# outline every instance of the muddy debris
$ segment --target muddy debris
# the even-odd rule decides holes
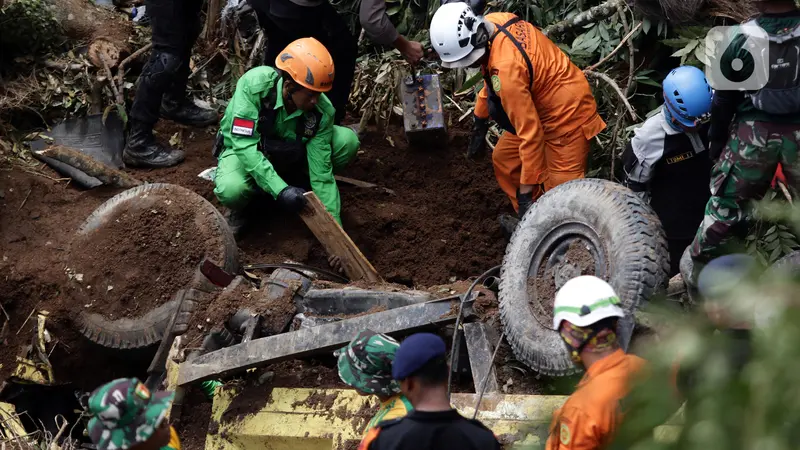
[[[290,407],[295,408],[299,406],[305,406],[312,409],[317,409],[327,411],[329,414],[333,414],[332,406],[338,397],[338,393],[324,394],[326,393],[315,390],[305,399],[294,402]]]
[[[172,190],[167,194],[151,192],[136,203],[121,205],[103,221],[105,225],[100,228],[75,237],[66,256],[66,277],[70,279],[71,295],[90,312],[97,312],[111,319],[140,316],[172,299],[176,291],[190,284],[204,255],[215,261],[222,261],[220,237],[212,216],[198,213],[196,207],[202,200],[179,190]]]
[[[231,402],[221,416],[220,422],[231,422],[240,420],[249,415],[255,414],[263,409],[271,400],[271,387],[259,385],[250,380],[246,380],[241,382],[232,398]]]

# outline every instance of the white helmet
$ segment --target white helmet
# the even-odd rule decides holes
[[[610,317],[624,317],[624,312],[620,306],[621,302],[611,286],[606,282],[594,276],[579,276],[566,282],[556,294],[554,305],[553,327],[557,330],[564,319],[577,327],[585,327]]]
[[[476,15],[468,4],[463,2],[456,2],[443,4],[432,17],[430,28],[430,37],[432,45],[440,57],[444,68],[453,68],[466,67],[472,64],[485,54],[489,36],[482,17]]]

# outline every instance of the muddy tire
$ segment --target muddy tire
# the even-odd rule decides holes
[[[609,281],[620,297],[626,313],[630,313],[666,286],[670,266],[666,240],[660,222],[651,207],[625,187],[600,179],[582,179],[565,183],[548,192],[535,203],[521,221],[512,237],[503,260],[499,296],[501,317],[505,332],[517,359],[543,375],[562,376],[577,372],[558,334],[552,327],[552,304],[554,292],[567,280],[576,276],[591,274]],[[540,283],[552,283],[547,290]],[[584,257],[575,257],[576,252],[583,252]]]
[[[160,341],[178,304],[177,300],[172,300],[137,318],[110,320],[98,314],[81,312],[76,322],[81,333],[91,341],[105,347],[117,349],[136,349],[150,346]],[[156,195],[169,196],[170,192],[178,192],[197,197],[200,210],[198,214],[208,215],[220,231],[219,248],[207,249],[209,254],[223,255],[222,261],[213,261],[230,274],[238,272],[238,248],[234,237],[224,217],[212,204],[195,193],[181,186],[159,183],[140,186],[127,190],[108,200],[90,215],[77,232],[78,236],[95,232],[108,225],[109,219],[115,215],[117,209],[127,207],[133,202],[138,202],[146,195]],[[185,286],[176,286],[175,290],[192,288],[205,291],[209,283],[200,276],[196,276],[194,281]],[[185,302],[182,313],[186,316],[184,320],[188,323],[195,302]]]

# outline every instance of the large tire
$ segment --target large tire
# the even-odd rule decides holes
[[[114,216],[117,209],[127,207],[133,202],[137,202],[146,196],[160,195],[168,197],[176,192],[197,197],[199,206],[197,214],[209,216],[221,238],[217,248],[207,249],[208,253],[223,255],[222,261],[213,261],[229,273],[238,273],[238,249],[234,236],[221,213],[209,202],[192,191],[180,186],[160,183],[139,186],[125,191],[108,200],[91,214],[77,232],[78,236],[83,236],[107,226],[110,218]],[[91,341],[105,347],[117,349],[136,349],[150,346],[160,341],[178,304],[174,299],[152,310],[140,317],[110,320],[98,314],[81,312],[76,322],[81,333]],[[207,290],[207,281],[195,276],[195,281],[186,286],[176,286],[175,291],[191,288],[201,290]],[[190,313],[194,306],[184,303],[183,312]]]
[[[670,264],[666,240],[660,222],[651,207],[624,186],[598,179],[580,179],[563,184],[546,193],[528,211],[512,236],[503,261],[499,297],[501,317],[506,335],[517,359],[543,375],[562,376],[577,372],[559,335],[552,327],[552,292],[573,276],[592,274],[609,281],[619,296],[627,313],[632,314],[634,310],[666,286]],[[553,289],[545,295],[538,295],[540,282],[552,283]],[[574,258],[573,248],[586,252],[587,258]],[[536,281],[542,267],[546,268],[545,274]]]

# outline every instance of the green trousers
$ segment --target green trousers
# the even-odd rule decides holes
[[[215,186],[214,193],[221,204],[232,209],[240,209],[247,205],[254,194],[261,191],[253,178],[248,174],[238,157],[232,150],[227,149],[220,155],[215,176]],[[334,126],[331,146],[332,150],[332,164],[334,172],[340,171],[354,159],[360,146],[359,139],[354,131],[346,127]]]
[[[711,173],[711,197],[706,206],[704,219],[698,230],[691,247],[691,255],[695,263],[705,264],[722,253],[721,246],[730,235],[731,229],[743,221],[749,211],[749,203],[754,200],[760,200],[765,195],[776,172],[778,162],[782,165],[788,184],[796,190],[800,181],[800,161],[798,161],[798,149],[800,149],[800,125],[746,121],[738,124]]]

